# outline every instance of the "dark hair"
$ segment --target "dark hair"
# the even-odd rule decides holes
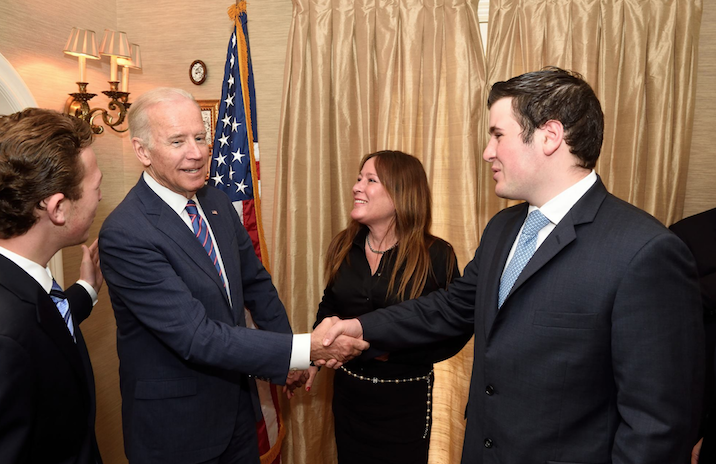
[[[436,238],[430,234],[431,220],[431,193],[425,172],[421,162],[417,158],[399,151],[384,150],[367,155],[361,160],[359,172],[368,160],[373,158],[377,175],[395,206],[395,216],[393,224],[399,245],[395,263],[388,287],[387,293],[391,294],[396,284],[396,279],[399,269],[404,268],[402,277],[398,285],[398,300],[404,300],[408,284],[413,283],[409,298],[415,298],[421,294],[428,277],[433,274],[429,251],[429,247]],[[325,274],[329,286],[334,280],[342,262],[346,258],[356,236],[364,226],[355,220],[351,220],[348,227],[334,237],[327,252]],[[446,268],[451,272],[454,267],[454,262],[448,262]],[[449,274],[447,281],[453,280]],[[452,253],[450,259],[455,259]]]
[[[527,73],[493,85],[489,95],[487,104],[488,108],[502,98],[511,97],[514,114],[522,129],[522,138],[524,143],[531,143],[535,129],[542,127],[548,120],[556,120],[562,123],[564,130],[564,139],[570,148],[570,152],[580,160],[580,166],[591,169],[595,166],[602,146],[604,126],[604,118],[600,103],[593,90],[580,74],[555,67],[546,67],[539,71]]]
[[[24,234],[32,228],[38,219],[35,213],[36,209],[43,209],[42,201],[53,194],[61,193],[71,200],[78,200],[82,194],[81,184],[84,174],[80,156],[81,151],[91,144],[93,136],[89,124],[79,119],[50,110],[35,108],[28,108],[20,112],[0,117],[0,218],[0,238],[7,239]]]

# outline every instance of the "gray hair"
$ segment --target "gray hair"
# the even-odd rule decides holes
[[[128,114],[128,124],[131,137],[140,139],[150,149],[153,145],[153,138],[151,132],[150,122],[146,111],[152,106],[159,103],[176,101],[184,99],[192,101],[196,104],[198,109],[200,109],[199,105],[191,94],[179,88],[159,87],[144,93],[132,104]]]

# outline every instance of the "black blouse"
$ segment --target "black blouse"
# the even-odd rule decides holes
[[[363,228],[357,235],[332,284],[325,289],[323,298],[318,308],[316,325],[326,317],[354,318],[378,309],[398,303],[397,291],[402,275],[402,269],[397,273],[393,292],[387,296],[387,291],[397,255],[397,247],[384,253],[375,274],[371,275],[371,270],[365,255],[365,241],[369,229]],[[346,368],[357,374],[373,376],[385,379],[395,379],[426,375],[431,369],[433,363],[449,358],[458,352],[470,338],[468,336],[428,345],[390,352],[388,361],[379,361],[372,358],[384,353],[371,348],[362,355],[346,364]],[[449,243],[436,237],[429,249],[432,270],[429,274],[421,296],[426,295],[440,288],[446,288],[448,281],[448,265],[452,265],[451,281],[460,276],[453,249]],[[410,295],[412,287],[409,283],[404,295]]]

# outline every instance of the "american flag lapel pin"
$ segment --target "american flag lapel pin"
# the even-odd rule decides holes
[[[218,215],[218,212],[215,210],[211,210],[211,214],[214,215]]]

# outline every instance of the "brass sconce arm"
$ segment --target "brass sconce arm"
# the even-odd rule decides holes
[[[104,132],[104,127],[100,125],[94,124],[94,120],[97,116],[101,115],[104,124],[116,132],[121,133],[126,132],[128,128],[121,129],[117,128],[122,125],[126,117],[128,109],[131,105],[128,101],[129,93],[117,90],[119,82],[114,81],[110,81],[110,90],[101,92],[110,98],[108,105],[110,111],[116,111],[116,115],[111,114],[108,110],[101,108],[90,108],[89,102],[96,94],[86,92],[87,83],[78,82],[79,92],[69,94],[71,98],[69,98],[65,107],[65,112],[89,123],[94,134],[100,134]]]

